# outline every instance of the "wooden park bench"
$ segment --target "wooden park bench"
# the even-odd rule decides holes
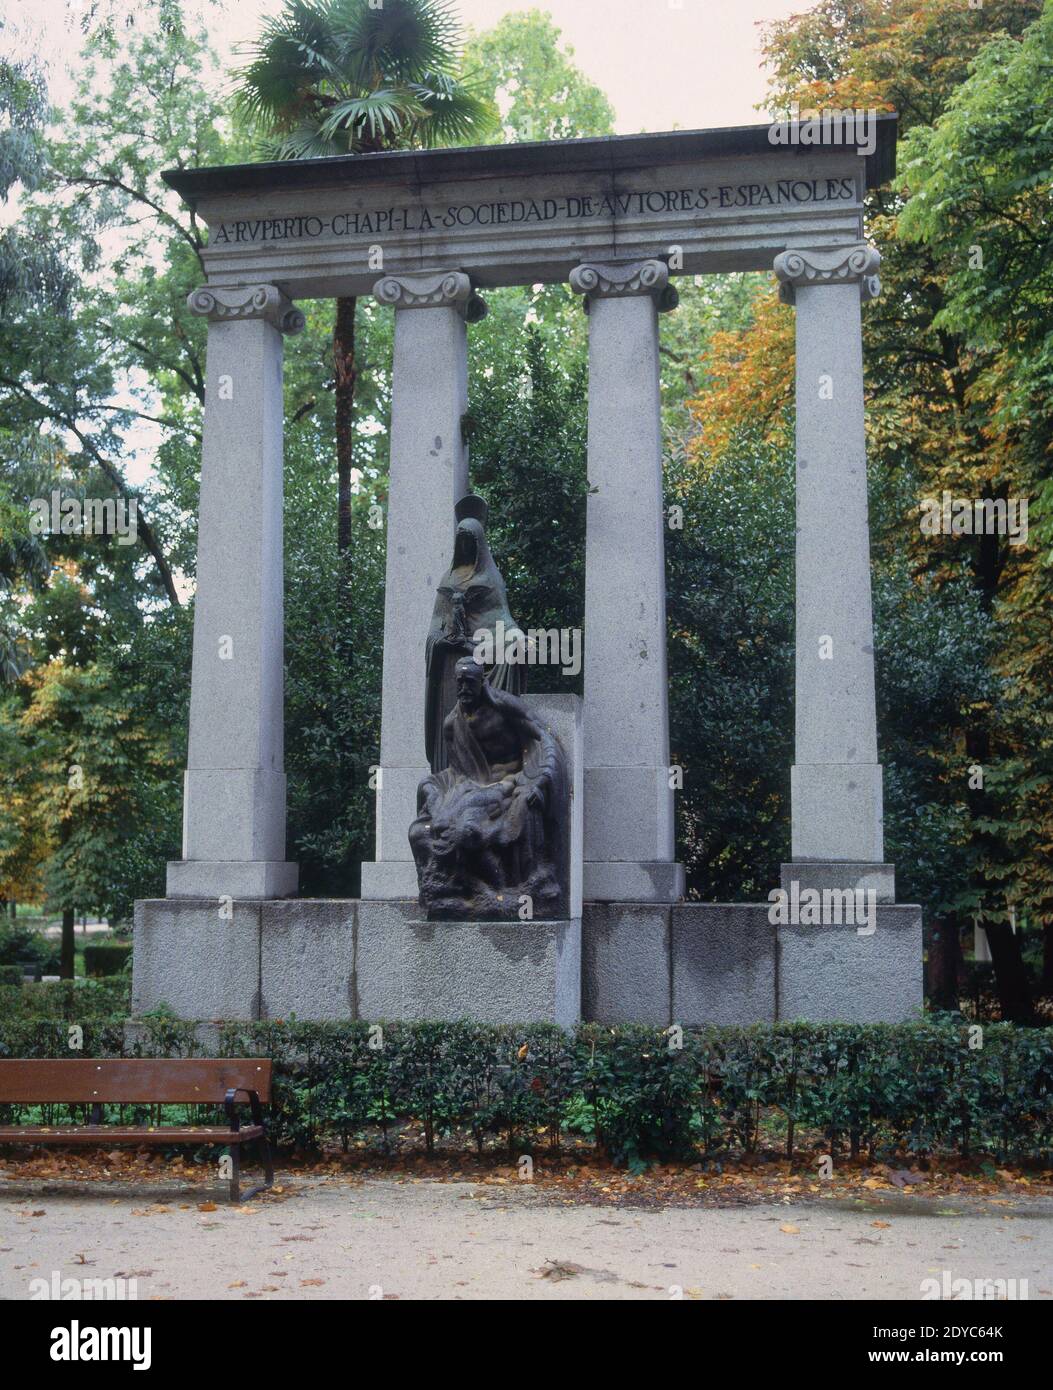
[[[230,1200],[239,1201],[240,1146],[256,1139],[261,1147],[267,1186],[273,1185],[273,1166],[261,1105],[270,1100],[272,1063],[266,1058],[231,1059],[64,1059],[0,1060],[0,1105],[83,1104],[92,1106],[88,1125],[0,1125],[0,1144],[57,1145],[220,1145],[229,1147],[231,1161]],[[227,1126],[157,1126],[102,1123],[103,1105],[192,1104],[226,1108]],[[250,1104],[252,1124],[241,1126],[236,1106]],[[263,1189],[254,1187],[247,1197]]]

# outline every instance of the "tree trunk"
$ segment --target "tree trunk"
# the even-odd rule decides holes
[[[1034,1022],[1034,1009],[1027,971],[1022,957],[1021,934],[1014,931],[1007,919],[993,921],[989,919],[981,922],[987,934],[1002,1020],[1028,1024]],[[980,889],[989,911],[994,912],[1001,905],[1009,915],[1003,889],[998,895],[1000,904],[992,894],[985,868],[986,864],[998,864],[1005,856],[1005,845],[990,831],[974,829],[972,839],[977,848],[977,860],[973,881]],[[977,764],[986,771],[992,758],[992,739],[985,715],[978,711],[975,723],[966,731],[966,751],[970,764]],[[967,801],[973,822],[995,819],[998,810],[986,785],[967,791]],[[989,541],[991,537],[982,537],[980,541]]]
[[[931,1006],[935,1009],[956,1011],[959,1007],[959,984],[958,979],[961,961],[960,933],[956,922],[948,918],[935,918],[929,925],[927,942],[928,950],[927,991]]]
[[[1035,1020],[1026,967],[1022,958],[1020,934],[1014,933],[1009,921],[984,924],[991,953],[1000,1005],[1002,1020],[1028,1024]]]
[[[1046,997],[1053,997],[1053,924],[1047,924],[1044,929],[1043,936],[1043,967],[1041,983],[1041,992]]]
[[[355,360],[355,331],[356,299],[352,297],[337,298],[333,339],[333,350],[335,385],[335,427],[338,481],[338,513],[337,548],[342,555],[349,550],[351,539],[351,472],[353,465],[354,394],[357,371]]]
[[[75,912],[73,908],[64,908],[62,916],[61,955],[60,974],[63,979],[73,979],[75,974]]]

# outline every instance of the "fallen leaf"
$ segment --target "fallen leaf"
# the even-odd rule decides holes
[[[549,1278],[559,1281],[571,1278],[583,1272],[584,1267],[570,1262],[548,1261],[541,1269],[533,1271],[536,1278]]]

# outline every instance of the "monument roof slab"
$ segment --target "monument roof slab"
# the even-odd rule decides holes
[[[560,281],[583,259],[679,256],[672,269],[685,273],[766,268],[786,246],[832,247],[861,240],[863,195],[894,173],[896,116],[879,116],[865,146],[849,128],[837,144],[773,144],[770,124],[706,130],[422,151],[408,151],[168,171],[163,176],[211,228],[204,261],[211,284],[273,283],[293,298],[369,293],[380,276],[442,267],[463,270],[480,286]]]

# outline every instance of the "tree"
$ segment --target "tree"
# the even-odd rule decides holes
[[[456,76],[459,25],[445,0],[389,0],[381,7],[364,0],[287,0],[281,15],[267,22],[253,46],[254,57],[239,76],[239,107],[265,136],[261,147],[265,157],[280,159],[313,158],[458,143],[481,137],[494,121],[491,107]],[[357,367],[355,345],[355,298],[337,298],[333,333],[338,489],[338,549],[344,553],[351,543],[351,496],[354,449],[353,413]]]
[[[924,538],[918,524],[918,504],[924,497],[1003,497],[1024,491],[1030,468],[1024,430],[1000,419],[1008,361],[947,311],[963,259],[948,239],[907,240],[916,178],[908,155],[895,186],[873,191],[868,198],[869,230],[882,249],[883,294],[864,314],[874,554],[878,567],[906,551],[918,585],[971,589],[991,631],[1001,631],[1002,605],[1027,582],[1035,557],[999,535]],[[899,111],[902,132],[925,131],[937,123],[993,39],[1007,55],[1042,9],[1040,0],[994,0],[974,9],[950,0],[823,0],[809,11],[765,28],[765,51],[772,74],[772,108],[875,107]],[[957,934],[976,919],[991,924],[1003,1017],[1031,1017],[1020,957],[1020,940],[1007,925],[1007,889],[1018,865],[1044,843],[1033,834],[1035,792],[1019,769],[1020,740],[1044,747],[1043,716],[1026,731],[1007,717],[1011,642],[984,642],[990,678],[981,697],[961,699],[957,718],[923,755],[941,765],[945,787],[954,802],[964,859],[955,851],[939,911]],[[704,389],[691,406],[699,431],[694,447],[697,465],[708,469],[739,430],[759,429],[766,439],[781,428],[781,408],[792,396],[792,321],[765,288],[755,302],[754,324],[710,341],[701,368]],[[1016,176],[1041,180],[1042,159],[1031,159],[1028,174],[1015,165]],[[894,776],[887,785],[890,823],[896,818]],[[970,768],[985,770],[985,787],[970,785]],[[892,484],[875,506],[874,479]],[[1014,285],[991,281],[992,291],[1011,297]],[[990,103],[1001,101],[1000,85],[988,85]],[[1023,145],[1034,155],[1042,135]],[[1022,896],[1022,884],[1012,883],[1011,896]]]
[[[85,44],[77,95],[46,146],[47,176],[23,200],[15,230],[30,245],[50,246],[71,271],[69,300],[61,314],[47,296],[31,287],[10,299],[0,326],[0,390],[5,426],[0,432],[0,654],[9,684],[0,699],[0,893],[36,900],[45,890],[67,920],[67,969],[74,907],[126,920],[133,899],[162,891],[164,862],[179,852],[179,767],[183,765],[191,615],[176,591],[177,566],[192,576],[198,463],[196,447],[205,328],[186,317],[185,296],[199,280],[201,236],[193,215],[178,209],[158,174],[175,163],[220,162],[216,109],[194,80],[203,50],[177,26],[156,32],[140,25],[131,35],[96,32]],[[130,497],[140,502],[138,544],[120,545],[112,535],[38,534],[30,528],[30,499],[48,498],[55,488],[67,499]],[[133,490],[126,477],[136,451],[154,465],[152,481]],[[132,422],[160,430],[160,445],[128,442]],[[88,768],[85,787],[69,785],[69,766]]]
[[[0,56],[0,202],[6,203],[16,186],[29,193],[40,187],[48,172],[43,136],[50,112],[46,83],[41,68],[31,60]],[[0,314],[7,314],[29,299],[46,303],[59,316],[66,311],[72,284],[67,268],[53,247],[9,227],[0,234]],[[5,29],[4,21],[0,19],[0,35]]]
[[[163,823],[162,808],[153,792],[159,771],[170,772],[164,739],[131,719],[121,689],[105,666],[75,667],[56,660],[27,676],[29,700],[19,720],[27,743],[15,782],[28,794],[50,840],[44,887],[48,902],[62,912],[62,975],[73,977],[74,919],[77,911],[127,917],[130,904],[119,899],[114,874],[124,850],[142,829]]]
[[[537,10],[505,15],[493,28],[471,37],[465,45],[464,64],[480,91],[484,91],[501,114],[500,125],[490,137],[497,142],[532,141],[603,136],[613,133],[615,111],[601,89],[587,79],[573,61],[574,49],[561,44],[561,34],[549,14]]]
[[[1007,555],[1000,568],[997,609],[1007,635],[1002,664],[1007,680],[998,720],[1007,756],[977,791],[976,804],[984,851],[981,869],[992,888],[1013,904],[1020,919],[1041,927],[1045,935],[1044,988],[1053,990],[1053,654],[1048,617],[1053,598],[1053,575],[1042,554],[1053,540],[1053,488],[1048,445],[1053,431],[1053,264],[1049,207],[1053,178],[1053,11],[1048,7],[1019,40],[997,36],[981,52],[935,125],[912,129],[904,145],[903,178],[910,195],[899,221],[899,236],[935,256],[949,268],[935,328],[963,340],[978,365],[972,394],[986,419],[986,434],[1002,459],[1001,495],[1031,496],[1035,539],[1015,561]],[[1003,910],[984,917],[996,971],[1015,980],[1012,995],[1026,993],[1021,957]]]

